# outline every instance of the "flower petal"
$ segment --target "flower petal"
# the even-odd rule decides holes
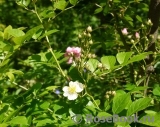
[[[83,91],[84,87],[83,84],[78,82],[77,86],[76,87],[76,92],[78,92],[78,93]]]
[[[68,92],[64,92],[63,95],[64,97],[68,97],[69,95],[69,93]]]
[[[68,88],[70,88],[68,86],[64,86],[63,89],[64,92],[68,92]]]
[[[78,94],[76,93],[72,94],[68,94],[68,99],[71,100],[75,100],[78,96]]]

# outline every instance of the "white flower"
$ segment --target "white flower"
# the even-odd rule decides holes
[[[82,92],[84,88],[82,83],[77,82],[79,81],[72,82],[74,81],[70,81],[69,84],[69,86],[64,86],[63,89],[64,92],[63,96],[68,97],[69,100],[75,100],[78,96],[78,94],[76,94]]]

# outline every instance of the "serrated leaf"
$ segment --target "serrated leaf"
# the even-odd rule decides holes
[[[128,107],[127,106],[130,101],[130,94],[121,94],[123,95],[115,96],[113,100],[113,105],[112,110],[114,114],[118,114],[119,113],[124,109],[126,108],[124,107]]]
[[[114,66],[116,62],[116,58],[113,56],[105,56],[101,58],[102,65],[103,64],[106,68],[107,69],[112,69]]]
[[[87,63],[87,69],[91,71],[92,72],[94,72],[96,69],[98,65],[99,61],[95,59],[89,59]]]
[[[134,52],[121,52],[116,55],[117,61],[120,63],[118,64],[126,63],[129,59],[133,53]]]
[[[137,112],[142,110],[148,107],[149,106],[152,99],[150,98],[143,98],[139,99],[131,103],[131,104],[128,108],[127,112],[127,116],[130,116]]]

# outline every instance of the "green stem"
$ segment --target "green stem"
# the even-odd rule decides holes
[[[67,78],[61,67],[53,51],[52,50],[51,46],[50,45],[48,36],[47,35],[45,36],[48,44],[48,47],[51,53],[52,54],[55,61],[58,67],[58,69],[62,75],[62,76],[68,80],[69,80],[68,76]],[[34,8],[35,8],[34,12],[37,16],[41,24],[43,25],[43,21],[42,20],[37,12],[37,9],[35,4],[34,3]],[[47,30],[45,30],[45,33],[47,33]]]
[[[91,94],[86,93],[85,95],[88,95],[93,101],[98,109],[101,110],[94,99],[93,96],[89,95]]]

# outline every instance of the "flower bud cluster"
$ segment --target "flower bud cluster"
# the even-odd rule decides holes
[[[68,59],[68,62],[67,63],[69,64],[73,63],[74,59],[79,59],[81,55],[81,48],[79,47],[68,47],[66,50],[65,57],[69,58]]]
[[[110,97],[111,96],[115,96],[116,95],[116,91],[107,91],[105,96],[108,100]]]

